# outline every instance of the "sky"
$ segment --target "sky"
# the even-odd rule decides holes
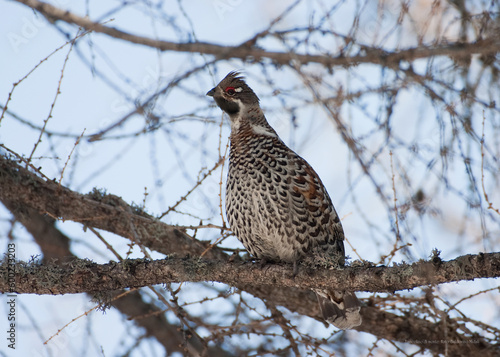
[[[9,110],[39,128],[50,115],[46,130],[58,133],[72,133],[72,138],[57,136],[41,142],[34,155],[46,175],[61,180],[61,172],[78,136],[96,133],[134,110],[134,100],[143,100],[195,65],[202,66],[209,56],[163,53],[138,45],[133,45],[98,34],[83,37],[77,47],[63,46],[68,40],[43,18],[23,5],[12,1],[0,1],[0,102],[3,106],[12,92]],[[209,169],[217,162],[219,139],[224,150],[230,130],[226,121],[219,132],[215,126],[194,118],[169,125],[156,135],[125,138],[118,137],[144,128],[144,120],[136,116],[111,134],[119,138],[95,142],[81,141],[72,159],[75,165],[68,165],[61,182],[83,194],[97,187],[140,205],[147,187],[147,207],[151,214],[159,214],[175,203],[195,184],[201,168]],[[373,236],[369,229],[361,224],[356,205],[349,199],[349,181],[346,172],[351,160],[344,142],[332,139],[335,128],[321,109],[310,107],[300,108],[297,112],[301,118],[294,127],[287,114],[279,111],[279,97],[272,94],[256,68],[236,60],[230,60],[216,67],[217,72],[186,81],[184,91],[175,91],[155,102],[154,111],[172,118],[191,112],[203,113],[205,117],[220,122],[222,115],[204,95],[228,72],[236,69],[252,75],[250,84],[262,99],[263,106],[269,109],[268,119],[285,141],[314,167],[325,184],[339,212],[350,243],[364,259],[376,261],[387,248],[382,241],[366,241]],[[239,44],[267,26],[269,22],[284,11],[292,2],[220,0],[182,2],[183,8],[171,3],[172,10],[159,12],[138,2],[135,10],[109,12],[120,4],[111,1],[82,2],[58,1],[53,4],[81,15],[88,12],[92,18],[136,34],[174,41],[202,41],[228,45]],[[79,319],[50,341],[47,348],[41,344],[63,326],[94,306],[85,295],[67,296],[19,296],[19,317],[20,325],[17,355],[62,356],[74,354],[89,345],[87,355],[99,355],[101,345],[108,356],[125,353],[132,324],[112,310],[92,313]],[[192,198],[179,207],[197,217],[178,214],[169,215],[163,220],[169,224],[196,225],[199,219],[220,224],[218,208],[213,203],[218,201],[220,174],[208,178]],[[414,241],[411,250],[414,258],[426,258],[433,248],[441,249],[446,260],[457,254],[448,247],[455,244],[456,233],[435,221],[424,218],[415,224],[416,235],[437,237],[430,240]],[[0,125],[0,143],[20,154],[29,156],[40,133],[7,116]],[[80,257],[90,257],[97,262],[104,263],[113,258],[89,232],[84,232],[80,224],[65,222],[59,228],[75,240],[70,249]],[[412,135],[421,117],[432,113],[409,88],[397,104],[406,120],[394,121],[394,130],[403,137]],[[377,83],[384,74],[367,67],[354,74],[336,68],[337,82],[350,85]],[[374,220],[387,220],[387,216],[368,183],[361,181],[356,188],[363,199],[361,204]],[[276,27],[308,26],[309,15],[319,3],[304,1]],[[17,256],[25,261],[40,253],[29,234],[17,225]],[[336,16],[338,29],[350,27],[349,5],[344,5]],[[434,128],[423,129],[421,145],[439,145]],[[277,71],[272,78],[285,87],[298,81],[285,71]],[[118,251],[127,252],[127,240],[107,234],[109,241]],[[8,211],[0,207],[0,235],[9,226]],[[476,253],[479,245],[465,242],[461,253]],[[462,211],[454,196],[446,196],[451,211]],[[266,39],[266,49],[283,50],[281,42]],[[478,289],[471,283],[460,283],[463,296]],[[475,318],[491,323],[492,316],[478,309]],[[380,102],[366,101],[367,110],[379,110]],[[355,130],[370,132],[368,122],[365,127],[361,123]],[[354,108],[344,114],[349,118],[360,113]],[[147,346],[160,355],[162,350],[152,344]],[[347,255],[358,258],[350,247],[346,247]],[[0,352],[12,356],[2,342]],[[408,257],[398,253],[394,260],[401,261]],[[240,244],[234,239],[227,244],[237,248]],[[386,169],[390,167],[388,153],[384,157]],[[422,174],[416,169],[408,174],[417,177]],[[472,302],[468,310],[474,311],[478,303]],[[426,185],[426,175],[421,175],[422,186]],[[206,239],[213,238],[214,232],[207,232]],[[6,245],[6,237],[0,237],[0,244]],[[29,72],[29,77],[12,87]],[[71,29],[66,24],[60,24],[61,29]],[[452,290],[447,284],[438,289]],[[6,320],[2,319],[0,327],[3,331]],[[56,98],[56,105],[51,113],[51,106]],[[137,249],[132,256],[142,256]],[[353,178],[361,171],[354,169]],[[375,137],[373,147],[380,141]]]

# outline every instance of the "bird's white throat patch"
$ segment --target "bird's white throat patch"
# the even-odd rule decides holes
[[[252,129],[255,134],[259,135],[263,135],[273,137],[277,137],[277,135],[272,131],[268,128],[261,126],[252,125]]]

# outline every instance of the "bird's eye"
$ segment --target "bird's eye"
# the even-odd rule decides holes
[[[225,90],[226,93],[231,96],[235,94],[236,92],[234,87],[227,87]]]

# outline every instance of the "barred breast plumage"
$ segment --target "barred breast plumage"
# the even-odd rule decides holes
[[[343,258],[343,232],[339,219],[327,194],[319,178],[306,161],[285,146],[277,136],[257,135],[249,135],[241,138],[232,138],[229,169],[226,193],[226,210],[229,223],[237,237],[241,240],[246,249],[255,257],[273,261],[282,261],[294,263],[317,248],[329,256],[339,255]],[[337,263],[344,264],[339,259]]]
[[[230,227],[249,253],[258,258],[267,261],[293,263],[295,268],[298,261],[308,259],[325,264],[342,267],[345,261],[344,244],[344,234],[341,223],[325,187],[312,167],[302,158],[285,145],[267,121],[259,105],[259,99],[252,90],[237,73],[231,72],[214,88],[206,94],[213,96],[219,107],[229,115],[231,123],[229,170],[226,188],[226,213]],[[324,318],[336,326],[343,329],[355,327],[362,322],[359,312],[360,304],[353,292],[343,292],[337,287],[331,291],[316,291]]]

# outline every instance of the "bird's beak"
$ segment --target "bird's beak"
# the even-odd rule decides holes
[[[213,97],[215,93],[216,89],[215,87],[213,88],[205,94],[208,95],[206,96],[210,96]]]

